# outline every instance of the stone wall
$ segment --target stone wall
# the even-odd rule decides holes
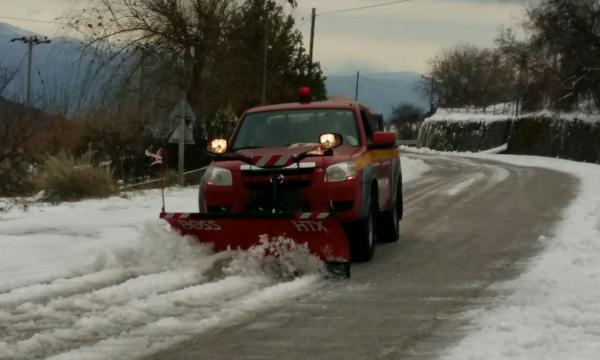
[[[444,151],[467,151],[476,152],[498,147],[508,142],[508,153],[558,157],[580,161],[600,163],[600,115],[572,114],[563,114],[544,112],[533,114],[525,114],[517,119],[512,119],[507,116],[502,118],[497,115],[481,114],[471,114],[463,112],[453,113],[446,111],[442,111],[423,122],[419,133],[418,146]]]
[[[525,115],[512,124],[508,141],[508,153],[558,157],[587,162],[600,163],[600,121],[593,120],[584,115],[579,117],[571,115],[564,116],[544,114],[545,115]]]
[[[464,151],[476,152],[493,148],[500,146],[506,143],[511,121],[507,119],[503,121],[485,122],[451,121],[425,121],[421,127],[418,140],[418,146],[427,147],[431,149],[443,151]]]

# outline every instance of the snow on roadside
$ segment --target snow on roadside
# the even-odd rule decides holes
[[[423,160],[414,158],[408,157],[403,154],[401,158],[402,177],[403,183],[407,183],[411,181],[415,180],[430,169],[430,165],[426,164]]]
[[[88,200],[63,204],[56,206],[45,204],[30,206],[25,210],[16,206],[0,216],[0,244],[3,250],[0,254],[0,292],[32,284],[42,283],[98,271],[111,267],[122,260],[113,250],[131,247],[140,247],[144,240],[141,235],[149,223],[163,223],[158,220],[160,208],[160,191],[153,190],[141,194],[133,195],[131,199],[114,197],[106,200]],[[174,189],[167,192],[167,210],[196,211],[197,189]]]
[[[491,309],[479,309],[468,312],[466,316],[472,323],[473,331],[456,346],[450,349],[442,358],[451,360],[478,359],[597,359],[600,352],[600,237],[600,166],[558,159],[522,156],[494,155],[467,155],[520,165],[546,168],[569,173],[579,178],[581,182],[578,196],[563,213],[563,219],[558,225],[553,238],[541,238],[546,248],[531,260],[528,270],[516,279],[495,286],[498,290],[507,295],[498,298]]]
[[[508,148],[508,144],[506,143],[497,147],[486,150],[480,151],[481,154],[498,154],[506,152]]]

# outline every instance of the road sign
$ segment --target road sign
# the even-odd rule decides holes
[[[186,99],[182,99],[173,110],[169,117],[170,120],[175,124],[177,124],[175,129],[169,139],[169,143],[179,143],[183,140],[184,144],[194,145],[195,143],[193,136],[193,130],[194,124],[198,121],[191,107]]]
[[[185,126],[184,140],[184,144],[189,145],[194,145],[195,141],[193,137],[193,124],[190,123],[189,125]],[[176,129],[173,132],[170,138],[169,139],[169,143],[180,143],[182,138],[181,134],[182,130],[182,126],[178,125]]]

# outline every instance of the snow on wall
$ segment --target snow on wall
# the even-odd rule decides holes
[[[424,123],[433,122],[465,122],[488,123],[511,120],[513,117],[512,112],[498,111],[485,109],[487,111],[463,109],[451,109],[439,108],[435,114],[425,120]]]
[[[441,108],[432,116],[424,121],[420,129],[418,145],[441,151],[450,151],[475,152],[508,144],[507,150],[510,153],[549,156],[600,163],[600,115],[598,111],[555,112],[548,110],[523,114],[516,119],[514,116],[515,110],[511,104],[501,104],[483,109],[447,109]]]

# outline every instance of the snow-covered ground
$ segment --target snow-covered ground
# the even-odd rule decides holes
[[[0,253],[0,359],[24,359],[39,358],[62,359],[131,359],[158,351],[212,328],[226,325],[300,295],[309,293],[325,283],[320,262],[304,253],[292,254],[276,259],[264,257],[261,245],[249,252],[213,253],[208,246],[201,246],[172,232],[167,224],[157,218],[160,208],[160,191],[152,190],[104,200],[90,200],[53,206],[48,204],[31,203],[25,208],[5,199],[0,200]],[[197,208],[197,188],[168,189],[166,196],[167,211],[195,212]],[[402,158],[406,183],[416,179],[429,168],[422,160]]]

